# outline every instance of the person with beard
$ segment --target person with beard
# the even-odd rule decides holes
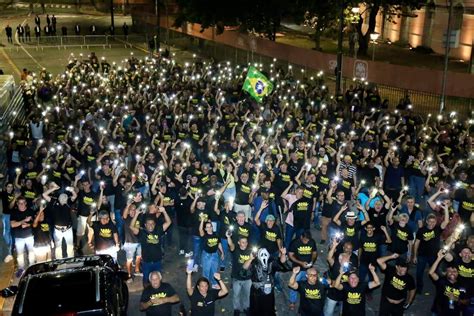
[[[287,264],[286,248],[281,248],[280,253],[279,260],[273,260],[266,248],[257,249],[253,247],[250,259],[244,263],[243,268],[251,272],[252,287],[250,293],[250,316],[276,316],[275,306],[274,285],[274,278],[276,271],[285,272],[291,270]]]

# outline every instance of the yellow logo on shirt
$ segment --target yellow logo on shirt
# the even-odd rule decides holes
[[[321,294],[319,290],[317,289],[312,290],[310,289],[305,289],[305,297],[309,299],[321,299]]]
[[[392,286],[397,289],[399,290],[403,290],[405,288],[406,284],[407,283],[402,280],[401,280],[394,276],[391,281]]]
[[[458,266],[459,275],[466,278],[472,278],[473,276],[473,269],[465,267],[465,266],[461,264],[461,265]]]
[[[266,239],[270,241],[275,242],[276,240],[277,234],[273,232],[269,231],[266,231],[265,236]]]
[[[210,247],[215,247],[218,243],[218,238],[210,238],[208,239],[207,240],[207,246]]]
[[[396,234],[399,239],[405,241],[408,239],[408,233],[400,230],[398,229],[397,228],[397,232]]]
[[[350,304],[355,305],[360,304],[362,299],[361,297],[361,293],[358,293],[348,292],[347,299],[347,303]]]
[[[434,238],[435,238],[435,234],[434,231],[429,231],[431,232],[427,232],[423,233],[423,237],[424,241],[428,241]]]
[[[155,234],[148,234],[147,237],[146,243],[151,244],[158,244],[159,242],[159,236]]]
[[[99,236],[103,238],[111,238],[112,236],[112,230],[108,228],[101,228],[99,232]]]
[[[372,242],[366,242],[363,244],[363,248],[365,252],[376,252],[377,248],[377,247],[376,243]]]
[[[312,252],[312,247],[310,246],[301,246],[297,248],[298,254],[303,255],[310,255]]]

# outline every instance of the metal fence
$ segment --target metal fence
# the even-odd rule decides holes
[[[275,67],[291,67],[295,76],[315,76],[320,70],[316,69],[312,69],[296,64],[289,63],[283,60],[275,60],[271,57],[257,54],[251,51],[239,49],[234,47],[212,41],[199,38],[183,33],[168,29],[160,28],[160,39],[167,44],[178,48],[188,50],[207,57],[211,57],[220,61],[229,61],[240,64],[254,63],[275,64]],[[439,111],[440,95],[432,93],[382,85],[373,83],[379,89],[382,99],[389,99],[390,110],[394,110],[400,99],[404,98],[408,94],[412,102],[414,110],[420,114],[435,113]],[[446,102],[445,111],[457,111],[461,117],[468,117],[474,109],[474,99],[470,98],[447,96]],[[335,75],[329,73],[324,75],[327,79],[325,84],[334,92],[335,82]],[[343,86],[344,90],[349,87],[353,80],[352,78],[343,78]]]
[[[37,49],[52,48],[64,49],[68,48],[77,47],[83,48],[96,47],[110,48],[123,46],[124,47],[131,47],[135,44],[142,44],[146,43],[146,37],[139,35],[131,35],[127,36],[119,35],[89,35],[79,36],[73,35],[75,36],[43,36],[36,38],[31,38],[31,40],[22,42],[21,43],[26,48],[33,48]],[[5,46],[6,49],[14,49],[18,50],[21,48],[17,45]]]

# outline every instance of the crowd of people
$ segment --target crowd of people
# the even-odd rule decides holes
[[[144,290],[139,307],[149,315],[171,315],[171,305],[181,301],[172,285],[162,281],[161,271],[178,272],[179,264],[163,265],[163,256],[175,251],[186,260],[186,287],[192,315],[214,316],[215,301],[231,293],[234,315],[275,315],[275,291],[289,291],[288,308],[304,315],[366,315],[366,301],[381,287],[380,315],[402,315],[423,291],[425,276],[429,275],[436,289],[431,308],[433,315],[473,315],[474,196],[472,119],[461,118],[455,113],[420,116],[408,96],[393,108],[379,96],[376,86],[357,81],[343,94],[331,95],[321,74],[297,78],[290,67],[255,64],[274,83],[274,91],[259,104],[241,90],[248,66],[196,59],[191,63],[180,63],[171,56],[138,59],[132,54],[120,64],[100,60],[92,53],[88,59],[72,57],[64,73],[54,75],[44,70],[37,74],[25,71],[23,86],[28,126],[14,126],[9,133],[8,169],[2,194],[4,238],[16,260],[18,276],[34,262],[93,252],[117,257],[118,252],[126,253],[125,269],[131,278],[143,275]],[[221,274],[230,272],[231,284],[224,284]],[[320,249],[328,250],[327,259],[318,257]],[[191,275],[201,275],[194,287]],[[409,272],[409,266],[416,266],[415,276]]]
[[[41,19],[39,15],[36,15],[34,19],[35,25],[32,30],[28,22],[19,24],[16,28],[16,34],[19,42],[22,43],[31,42],[31,33],[34,32],[36,42],[43,36],[58,36],[60,32],[57,32],[57,18],[53,13],[51,17],[46,13],[44,26],[41,25]],[[95,23],[90,24],[86,32],[83,31],[81,24],[75,23],[73,27],[74,34],[75,36],[88,35],[99,35],[99,31]],[[13,44],[13,29],[8,23],[5,29],[5,33],[8,43]],[[122,26],[122,33],[126,38],[129,33],[129,27],[125,21]],[[68,28],[66,25],[62,25],[60,36],[68,36]],[[108,29],[108,34],[115,35],[115,28],[111,25]],[[70,32],[69,35],[73,35]]]

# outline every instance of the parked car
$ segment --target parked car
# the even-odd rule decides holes
[[[127,315],[128,301],[128,288],[125,281],[128,277],[127,273],[121,270],[109,255],[91,255],[50,261],[36,264],[29,267],[22,276],[17,287],[10,287],[2,291],[2,295],[16,295],[12,315],[72,316],[79,315],[109,315],[118,316]]]

